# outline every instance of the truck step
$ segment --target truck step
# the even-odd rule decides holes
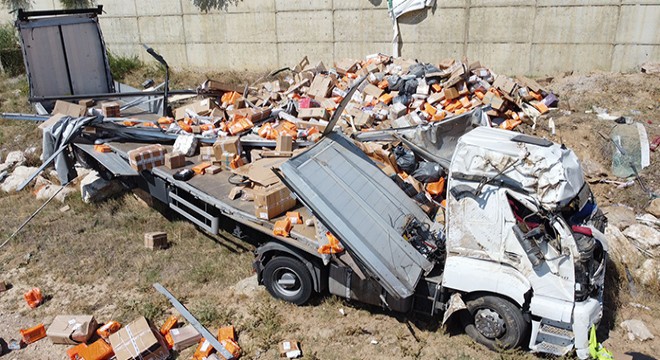
[[[571,346],[574,342],[574,337],[573,332],[567,329],[562,328],[547,324],[543,324],[540,329],[537,336],[537,342],[541,343],[543,342],[555,344],[559,346]]]
[[[536,352],[541,352],[548,353],[559,356],[562,356],[568,353],[572,349],[572,345],[567,346],[563,346],[546,342],[542,342],[536,345],[531,349]]]

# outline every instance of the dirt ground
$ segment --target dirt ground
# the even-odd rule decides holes
[[[131,193],[97,204],[84,204],[76,193],[63,203],[53,202],[13,240],[0,250],[0,278],[13,286],[0,296],[0,339],[20,339],[19,329],[42,323],[48,325],[57,314],[93,313],[100,322],[115,320],[126,323],[143,314],[159,326],[173,310],[168,302],[150,286],[156,282],[163,284],[212,330],[229,323],[236,325],[239,343],[246,359],[278,359],[277,342],[287,339],[300,340],[305,359],[534,359],[534,355],[519,351],[496,354],[475,343],[451,326],[446,330],[424,320],[391,314],[377,308],[355,304],[333,296],[318,297],[308,306],[298,307],[272,299],[256,282],[251,266],[253,246],[238,238],[250,235],[237,232],[235,224],[225,224],[226,232],[219,236],[208,236],[187,222],[151,208]],[[524,125],[521,130],[561,142],[576,151],[581,160],[601,166],[605,178],[611,179],[610,145],[597,133],[609,134],[615,122],[596,119],[596,114],[584,112],[599,106],[644,124],[651,140],[660,134],[660,75],[595,73],[546,79],[546,85],[560,96],[560,108],[539,121],[536,130]],[[600,338],[617,359],[654,359],[660,352],[660,285],[641,286],[635,278],[636,296],[631,295],[622,264],[612,264],[608,270],[608,293],[606,297],[606,317],[599,330]],[[0,244],[41,204],[28,190],[13,194],[0,193]],[[33,124],[1,120],[0,126],[0,153],[40,145],[40,135]],[[641,211],[649,200],[638,184],[621,190],[610,184],[592,183],[600,205],[622,203]],[[31,112],[25,101],[26,80],[0,78],[0,112]],[[1,359],[65,359],[68,346],[51,344],[48,340],[42,340],[21,350],[5,355]],[[642,319],[657,338],[643,343],[629,340],[618,324],[630,318]],[[172,246],[165,250],[151,251],[143,248],[143,233],[162,230],[168,232]],[[651,166],[640,173],[649,189],[660,193],[660,159],[657,153],[651,153]],[[33,287],[40,287],[48,300],[34,311],[26,306],[21,294]],[[199,74],[175,74],[175,84],[192,87],[205,76]],[[239,83],[240,75],[212,74]],[[180,359],[191,359],[193,348],[176,355]],[[547,130],[549,117],[556,125],[555,137]],[[640,263],[628,263],[632,270]],[[636,307],[635,303],[645,305],[648,309]],[[66,204],[71,210],[59,211]],[[249,74],[252,80],[260,74]]]

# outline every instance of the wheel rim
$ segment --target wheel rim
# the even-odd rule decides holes
[[[301,280],[297,274],[291,269],[286,267],[282,267],[274,271],[273,276],[273,284],[276,291],[287,297],[294,297],[298,295],[302,290]]]
[[[506,331],[505,327],[505,323],[502,317],[495,311],[491,309],[479,309],[474,316],[474,324],[477,330],[484,336],[490,339],[496,339],[502,336]]]

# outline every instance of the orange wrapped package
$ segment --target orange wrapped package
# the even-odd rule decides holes
[[[440,178],[440,180],[436,182],[432,183],[428,183],[426,187],[426,188],[430,195],[436,196],[441,194],[444,192],[445,184],[445,178]]]
[[[236,340],[235,335],[235,329],[233,325],[228,325],[230,326],[225,326],[218,329],[218,333],[217,338],[220,341],[228,339],[234,341]]]
[[[248,118],[244,117],[237,117],[229,124],[228,129],[231,135],[235,135],[244,131],[247,130],[251,129],[254,125],[253,124]]]
[[[327,255],[340,253],[344,251],[344,249],[337,238],[329,232],[328,233],[327,231],[326,236],[328,240],[328,244],[322,245],[317,251],[321,254],[325,254]]]
[[[109,322],[105,324],[98,329],[97,328],[97,333],[101,338],[105,339],[109,338],[110,335],[116,332],[121,328],[121,324],[119,322],[113,321],[109,321]]]
[[[165,341],[169,350],[173,349],[174,343],[174,341],[171,332],[168,332],[164,337]]]
[[[288,212],[287,211],[286,216],[290,221],[293,224],[302,224],[303,222],[301,214],[298,212]]]
[[[168,318],[158,331],[164,336],[169,333],[169,331],[177,325],[178,321],[178,317],[173,315],[169,317]]]
[[[81,343],[67,350],[67,356],[68,356],[70,360],[81,360],[82,358],[80,354],[83,349],[87,348],[87,344]]]
[[[277,221],[274,226],[273,234],[277,236],[279,236],[288,237],[291,230],[292,226],[291,222],[288,217],[283,220]]]
[[[211,345],[206,339],[202,338],[199,343],[197,348],[194,353],[193,358],[195,360],[202,360],[206,358],[215,350]]]
[[[43,301],[43,296],[40,289],[38,288],[34,288],[24,294],[24,298],[30,308],[35,308],[39,306]]]
[[[502,129],[509,130],[511,130],[518,126],[518,125],[522,124],[522,121],[520,120],[507,120],[503,122],[498,126]]]
[[[239,93],[235,92],[227,92],[221,97],[221,101],[224,103],[233,104],[236,100],[240,99],[241,95]]]
[[[22,337],[22,341],[27,344],[30,344],[35,342],[46,337],[46,330],[43,324],[38,325],[28,329],[20,329],[20,333]]]
[[[109,360],[114,356],[114,352],[111,346],[103,339],[100,339],[95,342],[80,350],[79,355],[82,359],[87,360]]]
[[[220,341],[223,346],[224,346],[226,350],[232,354],[234,358],[239,358],[241,354],[241,349],[240,347],[234,340],[230,339],[225,339]]]
[[[193,172],[197,175],[203,175],[208,167],[212,166],[212,163],[206,162],[204,162],[196,165],[192,168]]]
[[[272,127],[271,123],[266,123],[260,128],[258,132],[259,136],[266,139],[273,140],[277,139],[278,135],[278,131]]]
[[[108,145],[104,144],[97,144],[99,145],[94,145],[94,150],[97,152],[104,153],[108,153],[112,152],[112,150]]]

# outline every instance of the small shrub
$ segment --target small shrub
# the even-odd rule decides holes
[[[138,70],[144,66],[143,62],[139,59],[137,55],[132,56],[121,56],[108,52],[108,58],[111,71],[112,75],[115,80],[120,81],[124,79],[128,75],[133,72]]]
[[[11,24],[7,24],[3,25],[0,25],[0,62],[7,75],[14,76],[24,73],[24,67],[22,54],[16,32],[14,28]]]
[[[94,6],[96,1],[92,0],[60,0],[60,2],[64,8],[69,9],[81,9],[90,8]]]
[[[226,307],[220,308],[208,300],[204,300],[191,311],[194,315],[203,325],[211,327],[224,326],[222,325],[233,323],[236,315],[234,310]]]
[[[226,10],[229,5],[233,5],[237,4],[240,0],[193,0],[193,4],[197,7],[204,12],[208,12],[213,9],[220,10]]]
[[[33,1],[31,0],[1,0],[0,3],[3,7],[11,10],[15,10],[21,8],[26,10],[31,8],[32,6]]]

